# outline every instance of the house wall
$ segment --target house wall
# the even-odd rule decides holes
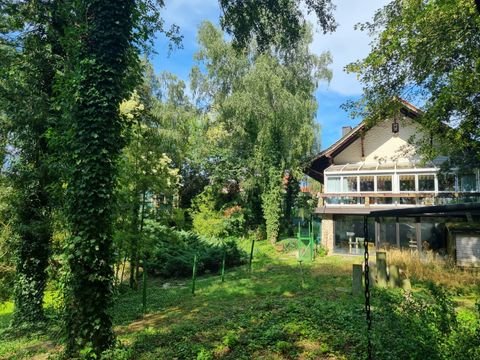
[[[407,142],[411,137],[419,134],[419,126],[414,123],[407,117],[399,121],[400,126],[398,134],[394,134],[391,129],[392,121],[388,120],[378,124],[366,132],[364,139],[364,158],[362,158],[361,143],[361,138],[359,138],[334,158],[334,164],[340,164],[355,163],[363,161],[368,163],[372,163],[380,161],[385,162],[406,161],[410,161],[418,158],[415,154],[415,147]]]

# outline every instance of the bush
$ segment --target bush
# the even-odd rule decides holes
[[[178,231],[159,224],[153,221],[146,221],[145,232],[146,240],[150,245],[146,255],[148,270],[156,275],[164,277],[175,277],[190,276],[192,272],[192,267],[194,255],[197,254],[197,273],[201,274],[208,271],[215,272],[220,270],[224,251],[226,252],[226,267],[237,266],[246,262],[247,254],[240,250],[233,239],[228,239],[222,244],[212,244],[202,239],[197,235],[191,232],[182,231]]]
[[[201,236],[212,239],[216,239],[228,236],[239,236],[243,235],[246,221],[245,218],[245,209],[236,204],[227,204],[217,211],[214,194],[212,188],[208,188],[193,200],[191,212],[193,230]]]

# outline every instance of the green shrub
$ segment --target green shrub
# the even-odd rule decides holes
[[[327,256],[328,254],[328,249],[322,245],[319,245],[317,248],[317,256],[322,257]]]
[[[232,238],[228,239],[222,244],[212,244],[202,239],[197,235],[191,232],[182,231],[178,231],[159,224],[153,221],[147,221],[144,229],[146,240],[150,245],[147,254],[147,265],[150,272],[163,277],[179,277],[191,275],[194,255],[197,254],[197,273],[201,274],[208,271],[215,272],[219,270],[221,266],[224,250],[226,253],[226,267],[238,266],[246,261],[246,254],[238,248],[236,243]]]
[[[218,238],[225,235],[226,226],[222,213],[215,208],[215,200],[212,189],[209,186],[205,191],[198,195],[193,199],[191,213],[193,230],[200,235],[209,238]]]

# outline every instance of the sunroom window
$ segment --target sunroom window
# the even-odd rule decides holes
[[[374,190],[374,176],[360,176],[360,191],[369,191],[373,192]]]
[[[388,175],[390,176],[377,176],[377,191],[381,192],[386,191],[392,191],[392,176]]]
[[[472,191],[476,191],[476,176],[473,174],[464,174],[459,176],[460,187],[460,191],[464,191],[467,192]]]
[[[399,179],[400,185],[400,191],[415,191],[415,175],[400,175]]]
[[[435,186],[434,175],[418,175],[418,181],[419,191],[433,191],[435,190]]]
[[[439,192],[440,191],[455,191],[455,175],[453,174],[445,173],[441,173],[437,175]]]
[[[327,180],[327,191],[330,193],[339,193],[341,190],[341,178],[339,177],[328,177]]]
[[[348,177],[344,177],[343,180],[343,191],[346,192],[357,192],[357,177],[355,176],[352,176]]]

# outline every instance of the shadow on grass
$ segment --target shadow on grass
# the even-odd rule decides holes
[[[198,291],[195,297],[190,294],[188,289],[151,289],[149,299],[149,314],[129,324],[128,316],[119,320],[118,332],[123,339],[132,345],[136,358],[195,358],[201,354],[225,359],[276,358],[327,358],[362,353],[366,346],[359,330],[365,327],[361,299],[349,295],[350,274],[343,269],[338,269],[335,275],[326,271],[313,270],[311,266],[304,266],[304,283],[302,287],[301,272],[298,265],[275,263],[257,270],[252,273],[238,271],[230,276],[223,285],[217,278],[206,279],[204,284],[198,286]]]
[[[137,359],[175,358],[264,359],[359,359],[367,357],[367,334],[363,298],[350,295],[351,277],[351,264],[328,260],[324,264],[305,265],[303,287],[299,265],[276,262],[257,269],[252,274],[239,270],[229,276],[223,285],[218,278],[211,277],[201,280],[196,296],[191,295],[188,288],[180,289],[152,289],[149,298],[149,314],[130,323],[128,317],[124,317],[118,330],[121,339],[129,344]],[[461,338],[461,331],[442,333],[438,328],[439,303],[427,293],[418,295],[423,302],[414,303],[400,290],[373,291],[373,329],[372,333],[375,359],[445,359],[444,352],[454,350],[447,348],[468,344],[474,334]],[[469,355],[475,345],[464,345]]]

